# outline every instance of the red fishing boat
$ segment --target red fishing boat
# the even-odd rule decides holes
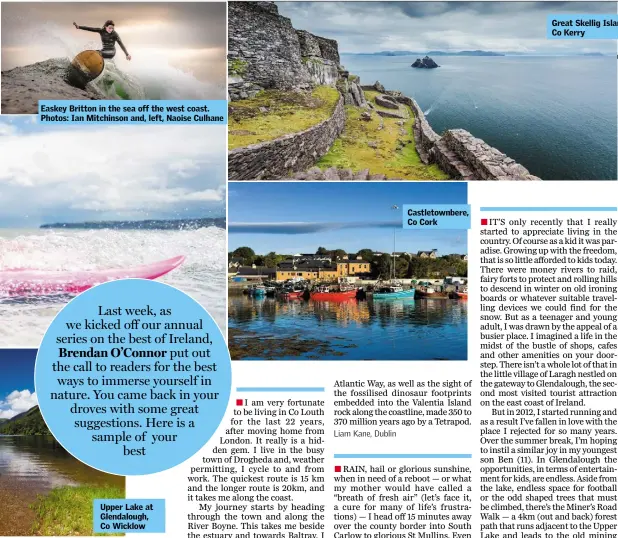
[[[297,299],[301,298],[304,292],[304,290],[297,290],[293,291],[284,291],[281,296],[285,299]]]
[[[314,300],[323,301],[342,301],[352,299],[356,297],[357,290],[353,289],[336,291],[332,291],[326,287],[321,287],[316,290],[310,293],[310,299]]]

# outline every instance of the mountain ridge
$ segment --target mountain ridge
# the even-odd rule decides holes
[[[0,434],[5,435],[49,435],[50,432],[43,418],[38,405],[35,406],[28,410],[0,423]]]
[[[512,51],[501,52],[480,50],[444,51],[436,50],[424,52],[414,51],[406,51],[396,51],[362,52],[358,53],[346,52],[342,52],[341,55],[352,56],[385,56],[389,57],[408,56],[418,56],[422,57],[426,55],[432,56],[458,56],[489,57],[519,56],[530,57],[547,56],[547,54]],[[613,54],[608,54],[600,52],[587,52],[585,53],[575,53],[563,55],[570,57],[604,57],[613,56]]]
[[[224,228],[226,227],[226,217],[207,217],[205,218],[183,219],[157,219],[138,221],[127,220],[125,221],[101,221],[65,223],[60,222],[40,225],[41,229],[59,228],[72,229],[120,229],[143,230],[166,230],[195,229],[213,226]]]
[[[344,53],[342,54],[365,56],[423,56],[427,55],[440,56],[505,56],[505,53],[501,53],[492,51],[475,50],[473,51],[469,50],[459,51],[448,51],[432,50],[427,52],[409,51],[383,51],[371,53]]]

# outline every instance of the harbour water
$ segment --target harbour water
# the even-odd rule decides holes
[[[353,299],[341,302],[292,300],[286,301],[273,298],[254,298],[238,294],[229,295],[229,315],[231,358],[252,359],[392,360],[467,360],[467,301],[442,299],[398,299],[379,301]]]
[[[517,56],[478,57],[458,56],[436,56],[432,58],[441,66],[436,69],[415,69],[410,67],[416,56],[371,56],[343,54],[340,60],[351,73],[360,76],[362,84],[369,85],[378,80],[389,90],[398,90],[418,101],[434,131],[440,133],[447,129],[462,128],[508,155],[545,180],[617,180],[617,62],[614,56],[577,56],[561,57]]]

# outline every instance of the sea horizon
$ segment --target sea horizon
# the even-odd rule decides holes
[[[371,85],[378,81],[388,90],[401,92],[417,101],[432,128],[439,134],[449,129],[464,129],[523,165],[533,174],[544,180],[617,180],[617,65],[614,56],[562,56],[522,55],[500,56],[435,56],[439,67],[434,69],[412,69],[408,59],[416,55],[375,55],[343,54],[342,62],[350,73],[360,77],[360,85]]]

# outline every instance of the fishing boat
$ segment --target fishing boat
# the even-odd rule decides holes
[[[373,299],[388,299],[403,298],[414,299],[416,291],[414,288],[407,290],[400,286],[384,286],[379,288],[373,292]]]
[[[355,288],[349,289],[342,288],[338,291],[331,291],[327,286],[323,286],[316,288],[316,290],[309,292],[309,297],[311,300],[326,301],[340,301],[347,300],[355,298],[357,292]]]
[[[283,290],[280,295],[281,298],[286,299],[300,299],[304,292],[304,290]]]
[[[266,296],[270,297],[274,297],[276,293],[276,287],[272,286],[266,286],[265,288],[265,292]]]
[[[455,292],[456,297],[460,299],[464,299],[467,300],[468,296],[468,292],[467,287],[462,287]]]
[[[434,287],[430,286],[421,286],[416,289],[416,296],[421,298],[432,299],[448,299],[448,293],[443,291],[437,291]]]
[[[263,297],[266,293],[266,287],[262,285],[255,285],[249,288],[249,294],[250,296],[259,297]]]

